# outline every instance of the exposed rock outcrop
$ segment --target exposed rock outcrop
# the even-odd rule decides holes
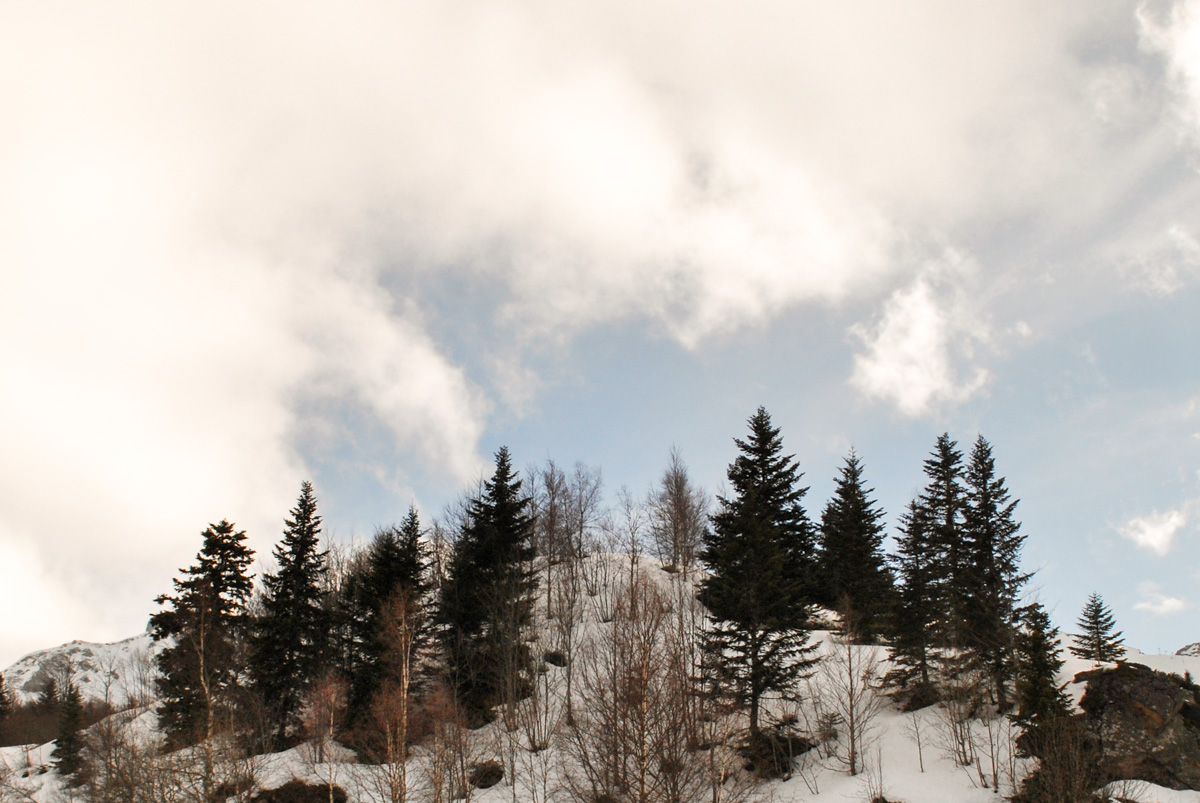
[[[1075,681],[1087,681],[1087,689],[1080,703],[1087,728],[1100,750],[1102,771],[1109,779],[1139,779],[1170,788],[1200,790],[1200,687],[1178,676],[1165,674],[1136,663],[1120,663],[1114,668],[1097,669],[1076,675]]]
[[[1182,656],[1200,656],[1200,642],[1196,642],[1185,646],[1179,649],[1176,654]]]

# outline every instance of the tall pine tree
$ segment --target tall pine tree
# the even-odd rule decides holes
[[[893,601],[889,638],[895,669],[888,674],[888,681],[900,686],[909,695],[909,706],[920,707],[936,699],[933,683],[936,661],[939,651],[934,631],[940,619],[940,595],[936,547],[932,541],[925,510],[918,500],[913,500],[902,517],[897,540],[897,553],[891,557],[899,583]]]
[[[409,648],[415,654],[420,652],[429,637],[424,611],[428,592],[427,556],[421,540],[422,533],[419,516],[412,506],[400,527],[387,527],[376,533],[360,570],[351,577],[347,596],[352,644],[350,651],[350,704],[351,718],[365,710],[373,695],[389,681],[390,663],[388,654],[394,646],[388,637],[396,623],[388,619],[402,609],[409,629]]]
[[[438,614],[443,652],[451,686],[468,717],[474,721],[489,720],[491,707],[521,696],[529,682],[530,658],[523,637],[531,619],[533,595],[538,581],[533,569],[534,549],[534,522],[530,512],[530,498],[522,494],[522,483],[513,470],[507,448],[501,448],[496,455],[494,475],[485,483],[482,495],[470,502],[461,533],[455,543],[442,588]]]
[[[274,723],[277,738],[285,739],[299,727],[301,701],[309,689],[319,680],[329,652],[331,622],[325,598],[328,553],[320,550],[321,517],[317,513],[317,504],[311,483],[304,481],[296,504],[285,521],[284,536],[273,552],[278,567],[275,573],[265,575],[261,615],[255,620],[249,667],[254,684]]]
[[[1045,729],[1054,721],[1070,715],[1072,706],[1071,700],[1058,682],[1058,674],[1064,663],[1058,629],[1051,626],[1049,616],[1042,605],[1035,603],[1022,610],[1023,625],[1016,635],[1016,661],[1015,688],[1017,712],[1010,718],[1022,729],[1016,743],[1018,748],[1024,755],[1041,757]]]
[[[61,698],[56,745],[52,753],[53,762],[68,788],[78,788],[86,782],[86,758],[84,752],[84,740],[81,732],[83,724],[83,703],[77,686],[71,681]]]
[[[967,490],[963,524],[963,549],[966,559],[960,569],[963,575],[962,596],[963,647],[971,653],[972,660],[990,679],[999,709],[1003,711],[1008,709],[1008,686],[1013,676],[1013,657],[1018,616],[1017,605],[1021,590],[1030,575],[1021,572],[1019,565],[1020,551],[1025,539],[1015,518],[1016,500],[1011,500],[1004,478],[996,476],[992,446],[980,435],[972,451],[964,477]]]
[[[703,635],[703,652],[715,687],[749,709],[749,723],[752,740],[759,735],[762,698],[770,692],[791,693],[796,682],[815,661],[807,627],[814,595],[815,549],[813,531],[801,501],[808,489],[797,485],[801,475],[793,456],[784,455],[780,432],[762,406],[749,420],[750,438],[734,441],[741,453],[726,472],[734,491],[731,498],[718,497],[719,509],[706,536],[700,557],[708,573],[700,585],[699,599],[709,610],[710,622]]]
[[[13,701],[5,681],[4,675],[0,672],[0,725],[10,716],[13,709]]]
[[[848,635],[858,642],[873,643],[882,634],[894,589],[894,581],[882,548],[884,528],[882,521],[884,515],[872,497],[874,490],[864,487],[861,461],[852,449],[837,477],[834,495],[823,511],[820,528],[819,571],[822,604],[843,614]]]
[[[1125,652],[1121,631],[1115,631],[1115,619],[1099,594],[1094,592],[1090,595],[1077,623],[1080,633],[1072,636],[1074,644],[1069,650],[1078,657],[1098,662],[1115,661],[1121,658]]]
[[[947,432],[938,437],[934,450],[924,463],[924,471],[929,481],[919,499],[931,549],[931,589],[933,593],[936,633],[941,646],[959,648],[964,640],[962,630],[969,591],[966,569],[970,558],[964,543],[964,521],[966,494],[962,478],[962,453]]]
[[[182,570],[183,576],[174,580],[175,594],[159,596],[156,601],[165,608],[150,617],[150,630],[153,640],[169,642],[157,657],[159,673],[156,683],[161,706],[158,712],[159,725],[173,747],[184,746],[203,740],[207,746],[235,706],[249,620],[246,606],[252,592],[252,578],[247,572],[254,554],[245,544],[246,534],[225,519],[203,531],[203,545],[193,566]],[[211,768],[206,764],[205,780],[211,780]]]

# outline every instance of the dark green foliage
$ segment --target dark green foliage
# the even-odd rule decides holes
[[[1056,678],[1063,665],[1058,629],[1051,626],[1049,617],[1043,606],[1036,603],[1024,609],[1021,616],[1023,624],[1016,637],[1016,674],[1015,689],[1017,712],[1010,718],[1022,729],[1016,744],[1023,755],[1040,756],[1043,751],[1041,734],[1050,722],[1070,715],[1072,706],[1070,700]]]
[[[816,743],[797,732],[794,728],[784,725],[777,725],[759,731],[748,738],[746,742],[738,750],[738,754],[745,760],[744,769],[761,779],[789,779],[792,774],[795,758],[806,753],[815,747]]]
[[[1072,636],[1074,643],[1069,650],[1078,657],[1094,661],[1115,661],[1121,658],[1125,652],[1121,631],[1115,631],[1115,619],[1098,593],[1092,592],[1077,622],[1080,633]]]
[[[57,680],[56,678],[50,677],[47,682],[46,686],[39,692],[37,699],[37,705],[41,708],[47,711],[57,712],[61,702]]]
[[[84,753],[84,742],[82,732],[84,713],[83,703],[77,687],[71,682],[60,702],[58,734],[52,756],[53,763],[69,788],[77,788],[86,782],[86,763]]]
[[[284,739],[298,729],[300,708],[304,695],[319,678],[329,654],[331,623],[325,600],[327,553],[320,550],[319,538],[321,521],[311,483],[304,481],[296,504],[285,521],[284,536],[273,552],[278,568],[263,578],[264,592],[262,613],[254,624],[249,667],[254,686],[274,724],[277,738]]]
[[[10,694],[3,674],[0,672],[0,723],[3,723],[10,715],[13,709],[14,704]]]
[[[934,450],[923,464],[928,483],[918,501],[925,523],[931,562],[929,577],[934,628],[941,646],[962,646],[962,627],[970,591],[966,581],[969,556],[964,543],[964,519],[967,493],[962,481],[962,454],[947,432],[938,437]]]
[[[428,629],[424,608],[428,591],[426,550],[421,541],[422,530],[416,509],[412,506],[400,527],[388,527],[377,532],[358,571],[350,577],[346,598],[351,643],[348,650],[351,719],[356,719],[366,708],[375,693],[393,678],[395,668],[390,653],[395,645],[396,618],[401,615],[405,618],[404,626],[409,628],[413,654],[419,653],[428,642]]]
[[[443,652],[450,685],[470,722],[487,720],[491,706],[523,695],[530,671],[530,657],[522,636],[532,615],[532,599],[538,580],[533,571],[533,520],[530,515],[530,499],[522,494],[522,485],[512,468],[506,447],[496,454],[496,466],[493,478],[485,483],[482,495],[469,503],[465,522],[453,549],[442,588],[438,614]]]
[[[964,525],[966,494],[962,481],[962,456],[955,442],[945,433],[938,438],[933,452],[924,462],[923,469],[928,481],[921,495],[911,503],[908,511],[902,519],[896,554],[892,559],[900,582],[893,617],[891,639],[896,669],[889,674],[889,680],[924,699],[933,698],[934,669],[953,675],[962,669],[963,655],[959,650],[965,646],[964,626],[970,591],[965,582],[969,556],[964,541]]]
[[[154,641],[174,640],[157,658],[160,675],[155,682],[162,705],[158,712],[159,724],[172,746],[185,746],[212,734],[213,724],[233,708],[238,687],[238,674],[244,663],[244,643],[249,622],[246,606],[252,591],[252,578],[247,573],[254,553],[245,545],[246,534],[224,520],[204,530],[202,547],[193,566],[182,570],[182,577],[173,581],[176,594],[159,596],[156,601],[165,608],[150,618],[150,631]]]
[[[895,669],[887,675],[889,683],[899,685],[907,694],[931,701],[937,697],[933,690],[933,669],[938,650],[934,637],[936,624],[939,620],[939,600],[935,574],[937,570],[935,548],[931,541],[924,508],[915,499],[902,517],[896,552],[892,559],[899,582],[891,617],[890,641]]]
[[[1000,710],[1007,709],[1007,687],[1013,676],[1012,659],[1017,626],[1017,603],[1021,590],[1030,575],[1021,573],[1019,566],[1020,551],[1025,539],[1014,516],[1017,500],[1011,500],[1003,477],[997,477],[990,444],[980,435],[973,449],[965,476],[967,495],[962,528],[963,536],[961,548],[966,556],[959,570],[962,576],[958,598],[962,600],[961,617],[962,625],[960,646],[970,652],[972,662],[990,678]]]
[[[894,589],[894,580],[882,548],[884,529],[882,522],[884,515],[872,497],[873,489],[864,488],[861,462],[853,449],[846,458],[836,482],[835,493],[822,514],[819,553],[821,604],[842,613],[847,633],[859,643],[874,643],[883,632]]]
[[[814,595],[815,551],[812,529],[801,503],[807,488],[796,487],[801,475],[794,457],[783,455],[779,430],[771,425],[769,414],[762,407],[748,420],[751,432],[748,441],[734,440],[741,453],[727,469],[734,493],[731,498],[718,498],[719,510],[712,518],[713,528],[706,534],[700,558],[708,572],[700,587],[699,597],[710,613],[710,622],[703,636],[703,650],[713,688],[749,709],[751,735],[758,735],[761,699],[769,692],[789,693],[800,676],[814,663],[807,625]]]

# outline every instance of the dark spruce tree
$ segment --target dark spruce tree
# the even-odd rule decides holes
[[[524,696],[531,669],[530,655],[523,638],[530,622],[537,576],[534,572],[534,522],[530,512],[530,498],[522,494],[522,485],[511,465],[507,449],[502,447],[496,455],[494,475],[484,483],[483,494],[469,503],[463,527],[455,543],[442,586],[438,614],[442,650],[450,685],[469,722],[488,721],[492,707]]]
[[[890,621],[889,641],[895,668],[886,676],[889,684],[897,685],[904,692],[906,708],[919,708],[935,701],[934,671],[940,651],[935,638],[935,628],[940,620],[940,595],[936,548],[932,541],[925,508],[915,499],[901,519],[897,541],[897,552],[891,558],[898,580]]]
[[[815,548],[812,528],[801,502],[807,488],[797,487],[801,475],[794,457],[784,455],[779,429],[773,427],[768,413],[761,406],[749,420],[750,436],[746,441],[734,439],[740,453],[726,472],[734,492],[730,498],[718,497],[719,509],[712,518],[712,528],[705,535],[700,558],[708,573],[700,585],[699,598],[709,611],[709,623],[703,635],[704,660],[713,691],[730,697],[734,702],[748,708],[751,740],[759,739],[762,698],[770,692],[791,694],[797,681],[815,662],[807,628],[813,599]]]
[[[412,654],[419,654],[427,643],[429,630],[425,612],[428,590],[427,567],[428,559],[421,539],[422,531],[416,507],[411,507],[401,526],[384,528],[377,532],[358,571],[351,576],[346,596],[351,644],[348,651],[350,684],[350,718],[359,719],[378,690],[394,678],[390,677],[395,668],[389,654],[393,650],[397,615],[404,616],[408,648]]]
[[[253,624],[249,667],[254,686],[274,727],[276,739],[284,742],[299,730],[302,699],[321,676],[330,652],[331,622],[325,599],[328,573],[327,553],[320,549],[321,518],[317,513],[317,502],[310,482],[304,481],[296,504],[285,523],[284,536],[273,552],[278,570],[263,577],[264,592],[261,613]]]
[[[918,501],[921,508],[930,550],[928,557],[931,562],[929,578],[936,637],[941,646],[962,648],[964,615],[970,593],[966,569],[969,558],[964,542],[964,521],[966,494],[962,479],[962,453],[947,432],[938,437],[934,450],[922,466],[928,482]]]
[[[3,724],[7,718],[11,715],[13,708],[13,701],[9,691],[3,674],[0,672],[0,724]]]
[[[1072,703],[1056,679],[1064,663],[1058,629],[1051,626],[1048,614],[1042,605],[1036,603],[1021,610],[1022,627],[1016,633],[1016,665],[1015,679],[1016,713],[1010,718],[1021,729],[1016,744],[1022,755],[1042,757],[1045,740],[1041,737],[1054,722],[1071,714]]]
[[[52,754],[53,763],[68,788],[75,789],[86,783],[86,763],[84,739],[82,734],[83,720],[83,705],[79,690],[74,683],[69,683],[61,699],[56,744]]]
[[[1073,644],[1070,649],[1075,656],[1096,662],[1115,661],[1121,658],[1125,653],[1121,631],[1115,631],[1115,619],[1099,594],[1094,592],[1090,595],[1077,623],[1080,633],[1072,636]]]
[[[995,463],[990,444],[981,435],[975,443],[964,477],[967,492],[962,525],[962,548],[965,558],[961,567],[961,646],[970,653],[971,660],[989,678],[999,711],[1008,710],[1008,689],[1013,677],[1013,660],[1018,615],[1017,604],[1022,588],[1030,575],[1020,572],[1020,552],[1025,539],[1015,518],[1016,500],[1012,500],[1003,477],[996,476]]]
[[[883,634],[894,588],[894,580],[882,547],[884,528],[882,521],[884,515],[872,497],[874,490],[864,487],[861,461],[852,449],[840,470],[833,498],[827,503],[821,518],[818,560],[822,604],[842,614],[846,633],[858,643],[874,643]]]
[[[207,746],[233,713],[239,690],[239,674],[244,665],[245,642],[249,621],[246,605],[252,593],[252,577],[247,573],[254,553],[245,545],[245,531],[238,531],[225,519],[203,531],[203,544],[194,566],[181,570],[182,577],[174,580],[175,594],[159,596],[156,601],[164,608],[150,617],[150,630],[153,640],[169,642],[157,657],[159,673],[156,684],[161,706],[158,711],[159,725],[171,747],[187,746],[203,740]],[[206,772],[205,779],[211,780],[211,772]]]

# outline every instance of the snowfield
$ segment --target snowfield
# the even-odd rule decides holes
[[[884,696],[865,738],[864,771],[852,777],[835,754],[837,743],[815,748],[797,759],[796,773],[788,780],[760,783],[755,798],[779,803],[868,801],[880,793],[894,803],[981,803],[999,800],[1013,791],[1014,777],[1030,770],[1029,762],[1012,756],[1011,740],[1016,734],[1003,717],[975,724],[979,747],[976,764],[966,767],[955,764],[940,706],[903,714]],[[49,674],[68,670],[84,696],[109,700],[119,707],[144,699],[151,688],[146,672],[155,647],[144,634],[113,644],[72,643],[26,656],[5,671],[5,677],[22,700],[34,696]],[[473,757],[517,763],[515,786],[509,777],[487,790],[474,790],[469,799],[483,803],[568,800],[557,770],[569,761],[560,741],[538,754],[514,746],[513,736],[497,722],[469,734]],[[308,744],[283,752],[255,757],[250,763],[259,786],[276,787],[296,777],[320,784],[332,781],[343,787],[354,801],[383,801],[383,769],[354,762],[353,753],[335,744],[319,747]],[[0,748],[0,800],[6,783],[28,801],[47,803],[70,799],[51,763],[52,744]],[[1200,791],[1175,791],[1139,782],[1112,785],[1111,794],[1142,803],[1200,803]],[[1200,674],[1200,654],[1148,655],[1130,649],[1126,659],[1164,672]],[[142,743],[157,741],[152,704],[113,715]],[[583,640],[612,626],[601,613],[602,601],[587,598],[579,627]],[[415,800],[420,800],[430,758],[426,747],[417,747],[407,763]],[[822,675],[817,671],[802,690],[809,703],[775,703],[776,714],[794,704],[802,720],[813,713],[802,710],[821,694]],[[887,670],[884,648],[852,645],[849,653],[862,667],[878,656],[877,677]],[[641,570],[661,587],[686,592],[677,578],[662,571],[655,561],[642,559]],[[551,698],[564,694],[566,667],[546,666],[546,685]],[[607,576],[629,575],[628,559],[621,556],[595,556],[590,561],[608,561]],[[1096,666],[1067,654],[1060,682],[1069,683],[1075,674]],[[823,654],[848,649],[826,630],[811,634]],[[550,624],[539,619],[543,642],[534,651],[550,644]],[[1083,690],[1081,683],[1067,687],[1077,702]]]

